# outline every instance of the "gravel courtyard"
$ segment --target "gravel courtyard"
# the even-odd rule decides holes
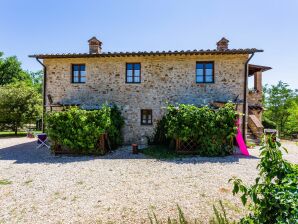
[[[238,176],[248,183],[253,181],[257,173],[256,166],[259,160],[257,156],[258,149],[250,150],[252,157],[248,158],[239,155],[222,158],[205,158],[197,157],[163,161],[148,158],[141,154],[133,155],[125,148],[103,157],[56,157],[50,154],[46,148],[36,149],[36,140],[24,138],[0,138],[0,223],[137,223],[148,223],[148,213],[154,211],[159,218],[166,219],[169,214],[174,218],[177,214],[177,204],[182,208],[188,218],[198,218],[204,223],[208,223],[208,219],[213,214],[212,205],[221,199],[231,215],[236,218],[244,211],[238,198],[233,196],[231,191],[232,187],[227,181],[233,176]],[[298,146],[292,142],[285,142],[284,146],[290,150],[286,158],[292,162],[298,163]]]

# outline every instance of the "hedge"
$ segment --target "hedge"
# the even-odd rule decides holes
[[[51,141],[53,141],[55,145],[60,145],[66,148],[71,152],[77,154],[105,154],[98,146],[99,139],[102,134],[107,133],[109,138],[111,147],[115,148],[122,143],[121,127],[125,124],[120,112],[116,106],[110,107],[104,104],[100,110],[87,111],[75,107],[59,112],[48,112],[46,121],[47,129],[47,133]]]
[[[183,141],[194,140],[197,146],[195,150],[196,153],[203,156],[223,156],[233,154],[233,141],[237,129],[235,125],[237,114],[232,103],[228,103],[222,108],[216,110],[206,106],[202,107],[198,107],[193,105],[189,105],[181,104],[177,107],[172,105],[168,106],[164,124],[165,122],[166,137],[173,139],[179,139]]]
[[[262,123],[264,127],[264,128],[271,129],[275,129],[277,128],[277,124],[273,121],[272,121],[266,117],[264,116],[262,116]]]

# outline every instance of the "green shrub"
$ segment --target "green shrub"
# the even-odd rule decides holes
[[[169,150],[169,148],[164,145],[152,145],[147,148],[143,149],[142,150],[141,152],[146,155],[153,158],[158,159],[166,160],[167,159],[172,159],[185,157],[185,156],[177,154],[174,150]]]
[[[264,128],[271,129],[275,129],[277,128],[277,124],[264,116],[262,118],[262,123],[264,127]]]
[[[236,112],[233,104],[229,103],[226,106],[217,110],[212,109],[206,106],[201,108],[191,105],[180,104],[178,108],[171,105],[168,108],[165,127],[166,131],[166,137],[174,139],[179,139],[183,141],[194,140],[197,145],[196,152],[203,156],[223,156],[233,154],[233,140],[237,130],[235,125],[236,117]]]
[[[260,149],[261,151],[260,155],[261,159],[258,167],[259,171],[259,177],[255,179],[255,184],[249,187],[245,186],[241,180],[236,178],[230,179],[234,184],[233,194],[242,193],[241,199],[244,206],[247,204],[249,198],[251,202],[249,207],[252,213],[242,219],[241,218],[241,223],[268,223],[272,224],[277,223],[298,223],[298,170],[297,165],[293,165],[283,159],[282,154],[280,142],[274,142],[269,138],[268,142]]]
[[[148,214],[148,219],[149,217],[150,224],[161,224],[165,223],[170,224],[195,224],[202,223],[200,219],[196,218],[197,219],[191,220],[186,218],[183,211],[182,210],[179,205],[177,205],[178,213],[178,218],[174,218],[168,217],[167,221],[166,222],[158,219],[158,218],[154,212],[153,211],[151,216],[151,214]],[[236,224],[236,222],[235,221],[231,221],[227,218],[226,211],[223,205],[222,201],[219,201],[220,206],[219,210],[216,206],[213,206],[214,214],[212,218],[209,221],[210,224]]]
[[[190,224],[194,223],[194,224],[198,223],[196,218],[194,221],[187,220],[181,208],[177,204],[178,214],[178,219],[173,218],[169,217],[168,218],[166,222],[164,222],[161,220],[159,220],[154,212],[152,212],[152,217],[149,213],[148,215],[150,223],[151,224],[165,224],[163,223],[172,224]]]
[[[161,120],[159,120],[155,129],[153,140],[153,144],[158,145],[168,145],[170,143],[170,139],[166,136],[166,129],[167,117],[165,116],[163,116]]]
[[[11,130],[15,132],[15,135],[17,135],[18,129],[23,128],[27,124],[35,123],[36,119],[40,117],[42,109],[41,105],[42,99],[41,95],[32,87],[23,82],[15,83],[3,86],[0,86],[0,130]],[[2,78],[0,71],[0,79]],[[0,54],[1,57],[1,51]]]
[[[123,137],[121,131],[121,130],[124,125],[124,119],[121,114],[121,112],[117,106],[115,105],[114,105],[111,107],[110,116],[111,125],[108,127],[107,131],[109,139],[110,139],[111,147],[113,149],[117,148],[117,147],[123,143]]]
[[[236,224],[236,222],[234,221],[230,221],[227,217],[226,211],[221,200],[219,201],[220,209],[218,209],[214,204],[213,206],[214,216],[210,221],[209,223],[212,224]]]
[[[89,111],[73,108],[59,112],[51,112],[47,114],[47,132],[50,139],[57,145],[61,145],[74,153],[81,154],[105,154],[98,146],[99,139],[102,134],[107,133],[110,139],[110,143],[114,147],[121,143],[121,128],[123,125],[123,120],[120,113],[116,107],[110,108],[105,105],[99,110]]]

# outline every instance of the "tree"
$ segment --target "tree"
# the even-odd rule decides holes
[[[297,90],[295,91],[291,89],[290,89],[288,84],[281,81],[276,85],[272,85],[271,87],[265,86],[264,91],[265,94],[264,101],[265,108],[267,109],[264,114],[264,116],[277,123],[278,128],[282,135],[283,134],[287,131],[286,130],[287,124],[292,116],[293,110],[295,111],[295,103],[297,95]]]
[[[298,102],[297,102],[298,100],[295,100],[292,105],[292,106],[289,110],[290,115],[288,119],[288,121],[285,126],[286,132],[289,134],[298,133]],[[298,99],[298,95],[296,98]]]
[[[15,56],[4,58],[2,52],[0,52],[0,86],[8,84],[19,81],[30,82],[30,76],[28,73],[28,72],[22,70],[21,65],[21,63]]]
[[[0,129],[12,129],[17,135],[18,128],[22,128],[24,124],[35,122],[38,117],[40,117],[42,109],[41,102],[41,96],[32,86],[28,86],[26,83],[20,82],[6,85],[0,87]]]
[[[38,93],[42,94],[42,90],[43,76],[43,72],[41,69],[40,71],[34,72],[28,72],[29,75],[31,80],[32,85],[36,90]]]

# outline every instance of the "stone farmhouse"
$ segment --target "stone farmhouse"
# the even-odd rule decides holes
[[[167,103],[181,103],[199,105],[211,105],[220,106],[229,101],[236,103],[238,111],[245,114],[242,118],[242,130],[244,137],[248,135],[259,138],[264,129],[261,122],[262,110],[262,72],[267,71],[270,67],[248,64],[254,54],[263,51],[254,48],[248,49],[229,49],[228,45],[229,41],[224,38],[217,42],[217,49],[209,50],[167,51],[145,52],[102,52],[102,42],[95,37],[89,39],[89,53],[47,54],[38,54],[28,56],[35,58],[44,68],[44,111],[53,110],[61,110],[63,105],[79,105],[86,109],[93,109],[104,102],[117,104],[121,110],[125,120],[125,126],[123,130],[125,143],[145,143],[147,138],[152,136],[157,123],[164,114]],[[248,77],[254,77],[254,90],[248,90]]]

